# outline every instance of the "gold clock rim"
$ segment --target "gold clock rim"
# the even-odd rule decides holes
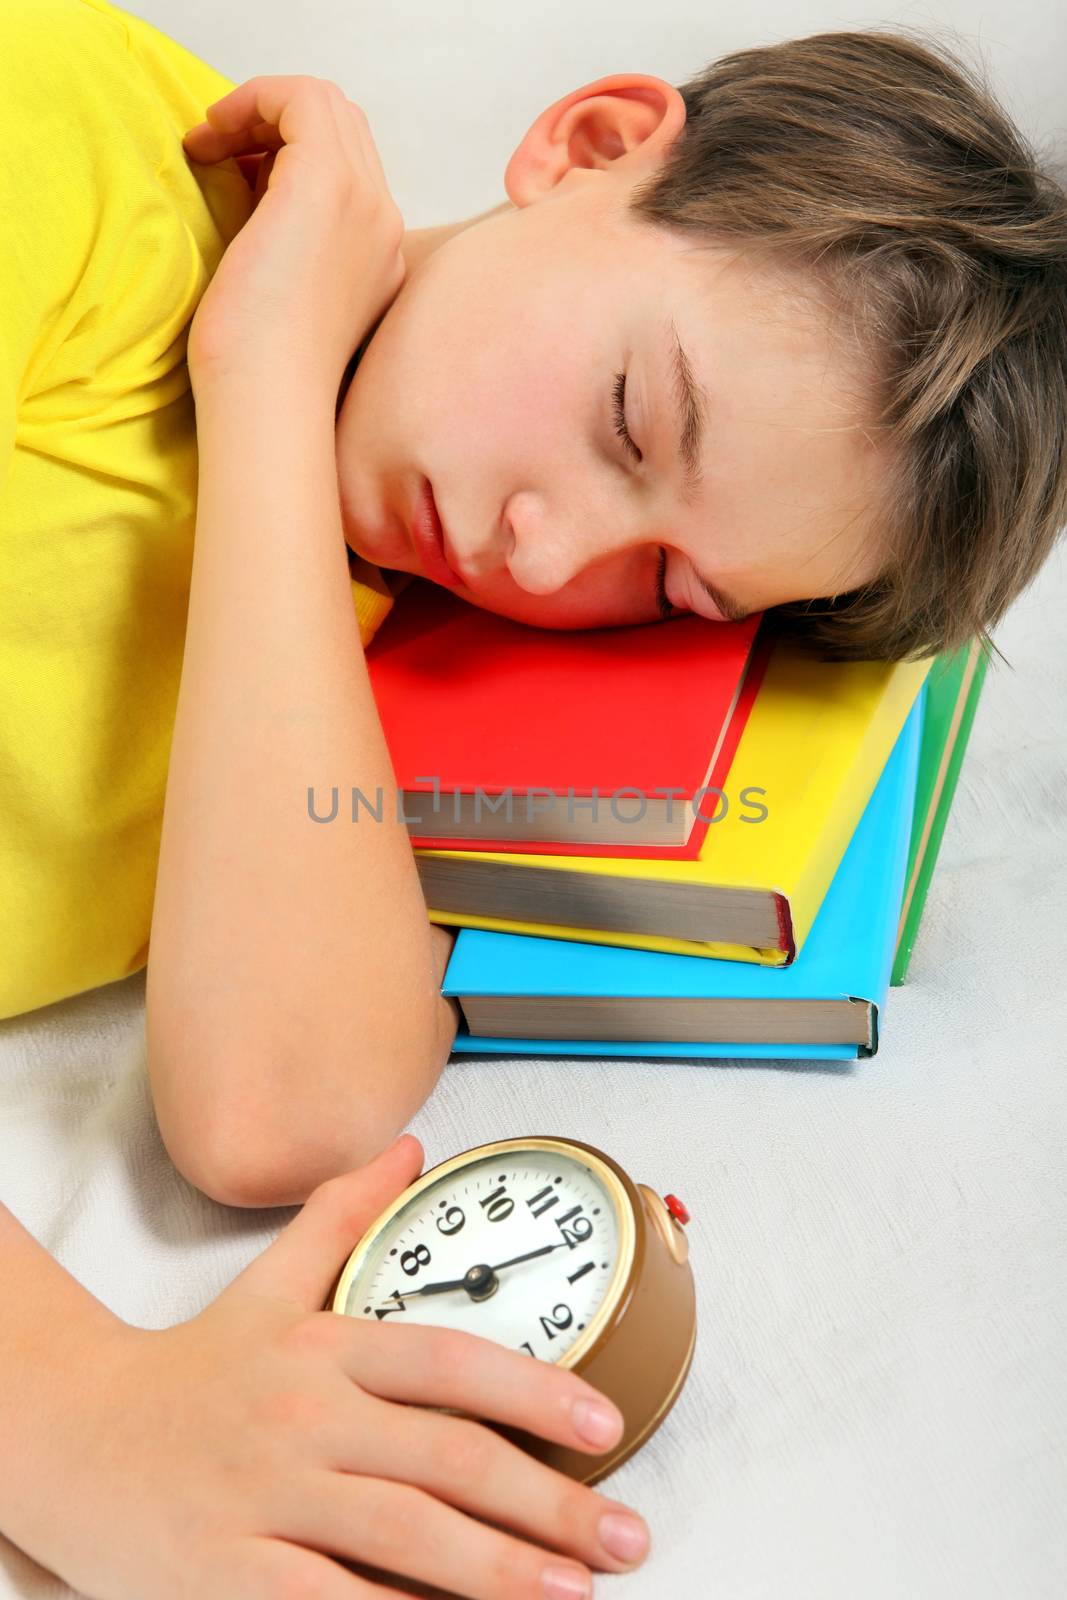
[[[594,1316],[581,1335],[554,1364],[567,1370],[575,1366],[595,1345],[614,1316],[623,1293],[631,1277],[636,1247],[637,1227],[635,1205],[613,1165],[592,1147],[563,1136],[539,1135],[488,1142],[452,1156],[421,1174],[386,1207],[350,1252],[335,1289],[329,1309],[341,1315],[349,1315],[342,1309],[349,1288],[378,1238],[397,1214],[426,1190],[463,1167],[522,1150],[535,1150],[566,1154],[569,1159],[593,1168],[601,1179],[614,1204],[619,1235],[619,1247],[614,1272]]]

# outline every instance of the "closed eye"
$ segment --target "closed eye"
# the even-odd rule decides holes
[[[643,459],[642,453],[633,440],[627,426],[624,405],[626,374],[621,372],[616,375],[613,389],[615,429],[636,461],[640,463]],[[672,617],[676,610],[666,593],[665,580],[667,555],[664,548],[660,547],[655,582],[655,595],[658,612],[663,620]]]
[[[675,609],[666,593],[665,580],[667,555],[664,547],[660,547],[655,586],[657,606],[660,614],[665,619],[670,617]]]
[[[624,405],[626,377],[625,371],[615,374],[613,390],[615,430],[636,462],[643,462],[643,456],[630,434],[627,426]],[[667,556],[664,548],[659,546],[659,557],[655,582],[655,597],[660,617],[668,618],[681,609],[674,606],[666,594],[665,581]],[[701,588],[713,600],[720,615],[716,620],[742,621],[751,614],[752,608],[746,608],[730,603],[713,591],[707,580],[698,575],[697,580]]]
[[[627,426],[624,405],[626,375],[624,371],[616,374],[613,391],[615,431],[623,440],[628,451],[639,464],[643,459],[642,453],[633,440]]]

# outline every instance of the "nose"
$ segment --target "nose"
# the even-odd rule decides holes
[[[536,496],[523,492],[512,496],[505,509],[504,524],[508,537],[507,568],[518,587],[533,595],[551,595],[563,589],[590,564],[611,554],[613,542],[610,534],[592,517],[569,518],[549,516]]]

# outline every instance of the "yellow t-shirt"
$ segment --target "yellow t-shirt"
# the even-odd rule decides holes
[[[180,676],[193,550],[197,469],[195,413],[185,357],[188,325],[223,252],[253,210],[251,192],[235,161],[193,168],[180,139],[234,83],[149,24],[103,0],[0,0],[0,1017],[8,1017],[122,977],[146,964],[167,768]],[[365,644],[391,608],[393,595],[377,567],[354,560],[353,595]]]

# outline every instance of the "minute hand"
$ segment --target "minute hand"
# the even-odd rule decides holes
[[[568,1241],[562,1240],[555,1244],[542,1247],[493,1266],[490,1270],[496,1272],[508,1267],[543,1255],[566,1245]]]

